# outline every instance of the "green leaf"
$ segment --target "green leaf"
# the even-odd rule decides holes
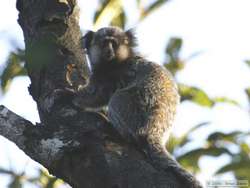
[[[231,161],[230,164],[228,164],[222,167],[217,171],[216,172],[215,174],[220,174],[232,171],[238,173],[242,174],[241,175],[245,174],[246,175],[248,174],[249,175],[250,164],[250,160],[240,160],[238,161]]]
[[[241,143],[240,146],[241,147],[241,151],[248,155],[250,154],[250,148],[249,144],[245,143]]]
[[[111,24],[113,26],[117,26],[124,29],[125,28],[126,18],[125,12],[123,8],[122,8],[121,12],[117,16],[112,19]]]
[[[179,38],[174,37],[170,39],[167,46],[166,51],[167,54],[174,59],[177,59],[179,56],[180,51],[182,47],[182,44],[183,42],[181,38]]]
[[[38,183],[39,181],[40,183],[40,176],[38,177],[27,177],[27,182],[34,184]]]
[[[8,187],[11,188],[22,188],[22,176],[14,176],[10,183],[9,183]]]
[[[208,140],[212,142],[216,142],[225,141],[234,143],[238,145],[240,150],[236,153],[232,153],[231,156],[232,157],[230,163],[227,164],[220,168],[216,173],[216,174],[220,174],[228,172],[232,172],[235,174],[236,178],[242,178],[246,179],[247,177],[250,181],[250,176],[249,172],[250,166],[250,157],[249,159],[250,148],[248,144],[243,142],[245,141],[248,135],[249,134],[238,131],[232,131],[234,132],[226,133],[216,132],[211,134],[208,138]],[[224,144],[216,143],[212,145],[226,145]]]
[[[24,58],[25,60],[24,54],[24,50],[19,49],[18,48],[16,52],[11,52],[6,63],[6,67],[3,70],[0,75],[1,83],[1,88],[3,92],[6,92],[8,89],[11,82],[14,78],[18,76],[22,76],[27,74],[26,70],[24,67]]]
[[[179,143],[178,143],[177,147],[181,147],[190,142],[192,140],[189,138],[192,133],[198,129],[211,123],[209,122],[203,122],[193,127],[188,131],[179,139]]]
[[[212,107],[217,103],[222,103],[220,102],[227,103],[239,106],[239,105],[237,102],[237,101],[224,97],[222,97],[210,98],[204,91],[199,88],[179,83],[178,85],[179,89],[179,92],[181,96],[181,101],[189,100],[199,105],[206,107]]]
[[[245,90],[249,98],[250,98],[250,87]]]
[[[172,134],[170,134],[168,141],[165,146],[169,153],[174,154],[175,149],[179,146],[180,140],[180,138],[175,136]]]
[[[205,155],[217,157],[223,154],[230,154],[231,156],[231,152],[228,149],[224,148],[219,148],[212,146],[211,146],[207,148],[200,148],[192,150],[184,154],[177,159],[181,160],[185,159],[189,159],[191,160],[193,158],[197,160],[202,156]]]
[[[98,19],[105,8],[110,1],[111,0],[99,0],[99,3],[98,8],[95,13],[94,15],[93,22],[95,23]]]
[[[210,99],[206,93],[200,89],[196,87],[189,86],[182,84],[178,84],[179,90],[179,92],[181,96],[181,101],[189,100],[193,102],[202,106],[208,107],[212,107],[214,105],[214,101]]]
[[[209,135],[207,139],[210,142],[225,141],[237,144],[237,137],[241,136],[242,134],[242,132],[238,131],[234,131],[229,133],[218,132],[214,132]]]
[[[175,75],[177,71],[182,70],[184,67],[184,61],[181,60],[179,56],[182,46],[182,40],[183,39],[174,37],[170,39],[166,48],[166,63],[163,65],[174,75]]]
[[[144,19],[150,14],[154,11],[161,7],[164,3],[168,2],[168,0],[157,0],[155,1],[146,8],[141,8],[140,16],[140,20],[143,20]]]
[[[58,179],[54,177],[50,177],[48,180],[48,182],[46,186],[44,187],[47,188],[54,188],[57,186],[55,186],[57,182]]]
[[[223,103],[227,103],[232,104],[238,106],[240,106],[238,102],[235,100],[224,97],[215,97],[217,98],[213,98],[213,101],[217,103],[218,102]]]
[[[223,154],[230,154],[231,156],[231,152],[227,149],[225,148],[209,147],[207,148],[200,148],[192,150],[182,155],[177,157],[177,160],[184,166],[188,168],[194,168],[192,169],[196,171],[199,169],[197,165],[199,158],[205,155],[217,157]]]
[[[141,0],[136,0],[137,4],[137,6],[140,6],[141,2]]]
[[[185,133],[183,136],[179,137],[175,137],[174,135],[170,135],[169,142],[166,143],[166,146],[169,152],[172,153],[173,153],[175,149],[178,149],[182,147],[192,141],[190,137],[191,133],[202,127],[206,125],[210,124],[210,122],[204,122],[202,123],[201,123],[195,126]]]
[[[246,60],[245,62],[250,68],[250,60]]]
[[[110,23],[115,19],[119,19],[119,17],[122,13],[123,10],[122,5],[122,1],[120,0],[103,0],[105,1],[100,1],[100,3],[99,7],[94,16],[94,26],[96,29],[100,27],[101,25],[107,21]]]
[[[177,60],[168,60],[166,64],[165,62],[164,65],[172,74],[173,75],[175,76],[177,72],[183,69],[185,65],[184,62],[179,59]]]
[[[250,105],[250,87],[246,89],[245,88],[245,92],[248,98],[249,103]]]

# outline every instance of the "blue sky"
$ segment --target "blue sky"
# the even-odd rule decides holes
[[[240,101],[240,107],[233,106],[228,104],[220,104],[215,106],[212,110],[200,107],[194,104],[187,102],[179,106],[177,116],[173,130],[175,134],[180,135],[193,126],[204,121],[213,121],[212,125],[207,129],[199,131],[193,135],[197,140],[196,144],[202,143],[208,132],[216,130],[220,130],[228,132],[232,130],[238,129],[246,131],[250,131],[250,121],[247,98],[243,91],[245,88],[250,86],[250,69],[244,64],[244,60],[250,59],[250,25],[249,23],[250,13],[249,9],[250,5],[250,0],[192,0],[186,1],[176,0],[172,0],[142,22],[136,26],[137,35],[139,40],[139,51],[151,60],[160,63],[164,61],[163,53],[167,42],[169,38],[175,36],[183,38],[184,42],[183,50],[181,55],[184,59],[196,52],[203,51],[200,55],[188,61],[185,69],[177,75],[177,79],[184,83],[200,87],[206,91],[211,97],[224,96]],[[22,32],[16,21],[17,19],[17,13],[14,0],[10,0],[1,2],[0,13],[0,67],[13,47],[8,43],[11,41],[23,47],[23,41]],[[27,88],[29,80],[23,77],[15,79],[8,93],[0,98],[0,104],[3,104],[15,112],[33,122],[38,121],[38,116],[36,112],[36,106],[27,92]],[[22,170],[29,159],[12,144],[0,137],[0,145],[1,151],[7,151],[0,155],[0,166],[8,167],[10,159],[14,169]],[[199,177],[204,182],[212,178],[212,174],[217,168],[228,160],[225,156],[215,160],[206,156],[200,163],[203,170]],[[93,1],[79,0],[80,6],[82,12],[80,22],[83,32],[89,29],[93,29],[91,19],[97,1]],[[135,13],[131,14],[136,7],[132,1],[124,1],[130,17],[127,28],[134,27],[137,22],[135,18],[139,17]],[[28,162],[30,174],[34,173],[37,166],[34,162]],[[0,175],[0,187],[4,187],[5,181],[1,181],[2,177]],[[230,178],[230,176],[226,176],[223,178]]]

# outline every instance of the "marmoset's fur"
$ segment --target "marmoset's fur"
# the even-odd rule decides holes
[[[172,170],[183,184],[187,188],[196,188],[201,187],[194,177],[182,168],[171,156],[168,152],[165,147],[167,140],[174,118],[176,111],[176,107],[179,102],[179,97],[176,85],[169,71],[161,66],[151,62],[137,55],[134,49],[136,45],[136,40],[133,32],[129,31],[125,32],[119,28],[115,27],[109,27],[100,29],[96,32],[89,31],[83,38],[83,44],[87,51],[92,68],[92,74],[88,85],[80,90],[74,100],[75,104],[85,109],[92,108],[97,108],[108,105],[108,118],[114,127],[124,139],[137,145],[148,156],[154,167],[164,170]]]

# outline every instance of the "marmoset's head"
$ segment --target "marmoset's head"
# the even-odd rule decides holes
[[[136,45],[136,39],[134,35],[132,30],[124,31],[121,29],[117,27],[107,27],[99,29],[97,32],[89,31],[83,38],[83,47],[87,49],[87,51],[92,67],[94,68],[102,63],[119,63],[123,62],[128,58],[133,56],[134,54],[134,49],[133,49]]]

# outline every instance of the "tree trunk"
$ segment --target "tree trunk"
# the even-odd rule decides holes
[[[76,0],[17,0],[17,8],[20,12],[18,21],[23,31],[25,40],[26,66],[31,82],[29,89],[30,93],[37,104],[41,122],[34,126],[28,121],[18,116],[3,106],[0,106],[0,134],[14,142],[29,156],[47,168],[55,176],[62,179],[73,187],[80,188],[182,188],[186,186],[180,183],[171,171],[167,172],[157,170],[149,163],[147,158],[132,145],[129,145],[119,138],[108,122],[105,117],[97,113],[91,112],[84,112],[71,106],[71,98],[70,94],[60,92],[66,88],[73,88],[80,84],[84,84],[88,75],[88,71],[83,54],[83,50],[80,45],[80,39],[81,35],[78,23],[79,10],[76,4]],[[77,72],[80,66],[81,72]]]

